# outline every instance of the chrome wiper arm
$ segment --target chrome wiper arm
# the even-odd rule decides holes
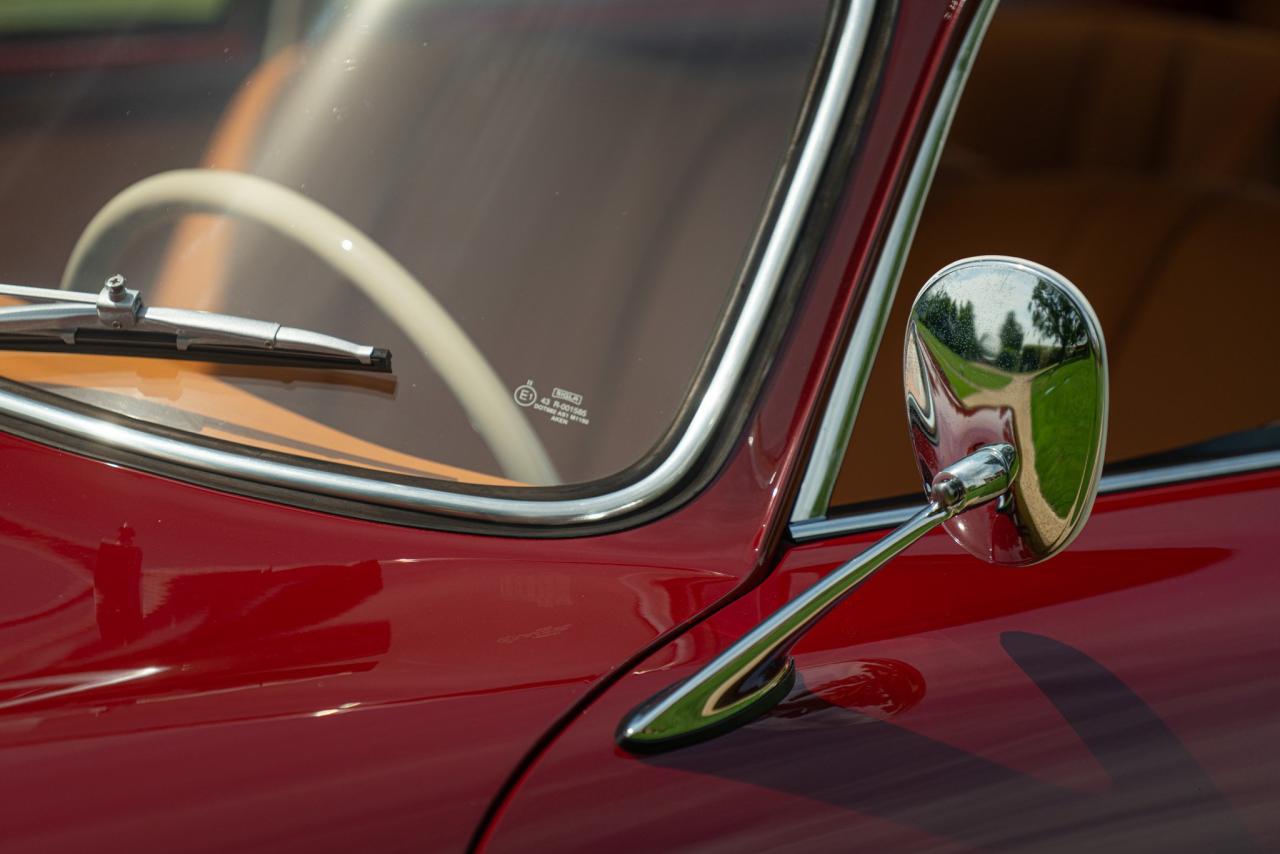
[[[139,292],[128,288],[122,275],[109,278],[98,294],[0,284],[0,295],[21,298],[33,304],[0,308],[0,349],[74,351],[229,362],[336,368],[391,372],[391,355],[386,349],[357,344],[337,337],[272,322],[216,313],[145,305]]]

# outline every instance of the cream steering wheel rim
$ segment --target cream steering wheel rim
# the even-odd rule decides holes
[[[507,476],[536,486],[560,483],[549,455],[507,388],[472,340],[420,281],[360,229],[320,204],[295,191],[258,176],[225,170],[189,169],[159,173],[127,187],[101,208],[82,232],[66,265],[60,287],[93,290],[101,285],[96,271],[94,281],[85,281],[85,272],[106,270],[119,250],[138,230],[183,213],[229,215],[254,220],[299,243],[356,285],[409,339],[444,380]]]

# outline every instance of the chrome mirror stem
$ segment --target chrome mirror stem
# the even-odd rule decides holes
[[[789,653],[796,642],[862,582],[930,530],[965,510],[992,500],[1007,492],[1016,473],[1016,452],[1010,444],[992,444],[982,448],[939,472],[931,484],[929,505],[875,545],[829,574],[776,612],[690,678],[644,704],[623,721],[617,735],[620,745],[634,751],[657,751],[700,740],[737,725],[771,707],[788,693],[794,678],[794,668]]]

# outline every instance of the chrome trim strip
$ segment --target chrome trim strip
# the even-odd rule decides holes
[[[574,499],[547,500],[495,498],[381,481],[375,478],[324,471],[191,444],[41,403],[15,393],[0,391],[0,412],[100,444],[192,468],[276,486],[410,510],[441,512],[466,518],[550,526],[603,521],[632,511],[662,496],[689,472],[730,404],[771,305],[841,125],[842,116],[851,95],[872,18],[874,0],[851,0],[839,34],[832,63],[789,186],[723,355],[688,426],[668,457],[642,479],[610,493]]]
[[[1280,451],[1266,451],[1257,453],[1110,475],[1104,473],[1100,481],[1099,494],[1109,494],[1276,468],[1280,468]],[[791,537],[798,542],[803,542],[889,528],[903,523],[921,508],[922,504],[904,506],[840,517],[812,519],[792,524],[789,530]]]
[[[808,542],[814,540],[870,531],[881,530],[900,525],[912,516],[923,505],[904,505],[885,509],[852,515],[844,517],[820,518],[791,523],[789,530],[790,535],[796,542]]]
[[[1280,451],[1265,451],[1256,453],[1174,465],[1139,471],[1109,475],[1104,472],[1101,482],[1100,493],[1113,493],[1256,471],[1280,467]]]
[[[824,516],[853,426],[913,237],[965,82],[998,0],[984,0],[961,44],[940,96],[911,170],[879,260],[871,278],[841,364],[797,497],[790,521],[794,524]]]

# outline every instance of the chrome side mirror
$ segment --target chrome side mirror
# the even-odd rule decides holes
[[[1108,383],[1105,344],[1093,309],[1074,285],[1050,269],[1020,259],[990,256],[961,260],[946,267],[929,280],[915,299],[908,324],[904,353],[904,380],[910,436],[927,492],[946,466],[986,445],[1005,443],[1014,449],[1012,486],[1000,500],[946,521],[943,525],[962,548],[985,561],[1007,565],[1029,565],[1046,559],[1067,547],[1086,523],[1096,494],[1104,451],[1108,406]]]
[[[868,577],[921,536],[941,524],[964,550],[991,563],[1021,566],[1043,561],[1065,548],[1085,525],[1096,494],[1106,436],[1108,389],[1105,347],[1098,320],[1087,300],[1069,281],[1047,268],[1015,258],[989,256],[956,261],[931,278],[917,296],[909,319],[904,356],[904,374],[909,430],[929,504],[884,539],[836,569],[766,619],[693,676],[647,701],[623,720],[616,735],[621,746],[637,752],[665,750],[731,730],[767,710],[787,694],[795,677],[790,651],[797,640]]]

